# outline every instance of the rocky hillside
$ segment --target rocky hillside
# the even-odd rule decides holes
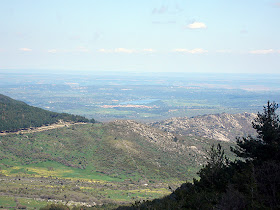
[[[257,115],[252,113],[233,114],[221,113],[223,114],[218,114],[204,115],[191,118],[183,117],[185,118],[173,118],[158,122],[151,123],[150,125],[161,130],[181,135],[194,136],[198,136],[223,141],[235,141],[237,137],[241,137],[249,135],[256,135],[255,131],[252,127],[252,123]]]
[[[181,159],[182,162],[186,161],[190,164],[197,165],[201,165],[205,163],[206,153],[206,149],[208,149],[210,145],[218,143],[216,139],[211,139],[200,136],[191,136],[179,135],[169,131],[164,131],[158,128],[131,120],[116,120],[105,125],[110,129],[110,135],[114,135],[118,139],[133,139],[139,144],[142,140],[145,146],[155,147],[158,151],[162,151],[164,154],[169,155],[172,159],[176,159],[176,156],[185,156]],[[235,144],[225,142],[223,145],[229,155],[229,147]]]
[[[122,136],[127,136],[134,135],[135,137],[138,136],[153,144],[157,145],[163,149],[167,151],[178,151],[178,144],[177,140],[178,140],[176,136],[170,132],[166,132],[162,131],[159,129],[143,124],[137,122],[132,120],[116,120],[108,125],[112,127],[112,128],[119,131]]]

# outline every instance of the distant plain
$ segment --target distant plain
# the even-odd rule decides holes
[[[75,72],[73,71],[56,73],[55,71],[43,71],[0,70],[0,93],[25,102],[30,105],[40,107],[49,110],[59,112],[64,112],[81,115],[90,118],[94,118],[99,121],[110,121],[114,119],[130,119],[142,121],[152,121],[165,119],[173,117],[191,117],[206,114],[222,113],[224,112],[229,113],[256,112],[261,111],[267,100],[275,101],[279,100],[280,90],[280,75],[242,74],[213,74],[191,73],[149,73],[105,72]]]

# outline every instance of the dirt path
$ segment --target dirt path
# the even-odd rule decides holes
[[[39,127],[33,128],[29,128],[24,130],[20,130],[15,132],[6,132],[0,133],[0,136],[3,136],[11,134],[21,134],[32,133],[44,131],[58,128],[67,127],[74,125],[88,124],[82,122],[76,123],[66,122],[60,121],[60,122],[53,124]]]

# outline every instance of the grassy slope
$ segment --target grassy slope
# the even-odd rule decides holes
[[[109,124],[89,124],[85,125],[79,125],[41,132],[21,135],[13,135],[1,137],[0,148],[0,163],[2,178],[2,183],[0,190],[5,195],[11,195],[24,197],[63,200],[84,201],[90,203],[97,202],[129,202],[139,199],[150,199],[163,196],[169,193],[168,186],[174,188],[187,179],[193,177],[200,166],[195,160],[196,153],[181,154],[172,152],[165,152],[154,144],[133,133],[127,134],[122,133],[122,128],[116,128]],[[197,145],[197,147],[206,147],[211,143],[205,139],[189,138],[182,140],[187,145]],[[14,179],[12,184],[10,179]]]
[[[99,174],[103,176],[114,177],[123,181],[128,176],[133,180],[139,180],[145,178],[152,180],[164,179],[171,178],[181,180],[186,176],[174,173],[167,174],[165,173],[170,172],[178,165],[180,156],[175,154],[162,153],[162,150],[138,136],[113,136],[117,133],[112,134],[109,127],[105,125],[95,124],[89,124],[87,125],[82,125],[42,132],[20,135],[13,135],[1,137],[1,158],[3,163],[12,164],[18,164],[26,166],[36,165],[46,167],[45,161],[49,161],[59,163],[66,166],[70,166],[74,170],[80,170],[83,175],[90,178]],[[156,160],[161,163],[161,167],[157,166]]]

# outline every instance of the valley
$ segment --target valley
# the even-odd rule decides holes
[[[104,1],[90,0],[76,1],[0,0],[0,210],[182,210],[231,210],[280,209],[280,41],[280,0],[246,1],[188,1],[184,0],[128,1]]]
[[[1,137],[1,186],[0,191],[2,196],[9,196],[24,197],[49,200],[63,200],[65,194],[69,200],[77,202],[81,200],[92,205],[92,201],[99,204],[106,203],[124,203],[136,200],[157,198],[170,193],[169,187],[174,189],[187,179],[191,179],[196,176],[196,172],[205,161],[205,148],[210,144],[216,142],[200,138],[179,138],[176,143],[172,134],[164,138],[165,133],[138,123],[129,121],[124,121],[105,124],[96,124],[74,125],[67,127],[27,134],[12,134]],[[227,147],[231,144],[223,144]]]
[[[4,203],[4,207],[22,205],[28,208],[38,208],[54,202],[74,205],[95,206],[99,208],[113,209],[120,205],[127,205],[136,201],[151,200],[169,195],[183,183],[192,181],[199,176],[197,172],[206,164],[209,150],[212,145],[221,144],[229,160],[237,159],[229,149],[236,146],[236,138],[249,135],[257,136],[251,124],[267,95],[273,98],[278,96],[278,91],[247,91],[239,89],[221,87],[217,88],[204,88],[202,82],[195,86],[187,84],[185,80],[179,85],[172,84],[178,82],[178,78],[165,79],[159,83],[152,81],[147,82],[145,76],[137,80],[116,80],[119,84],[112,84],[112,79],[97,79],[85,79],[77,85],[70,81],[81,77],[76,75],[69,76],[61,83],[55,75],[49,76],[53,84],[36,84],[34,79],[45,77],[45,75],[32,76],[27,74],[29,80],[15,79],[18,83],[0,85],[0,90],[4,93],[24,101],[24,103],[0,94],[1,119],[0,148],[0,204]],[[41,83],[48,83],[48,80],[40,80]],[[92,81],[98,83],[92,86]]]
[[[206,151],[213,144],[221,143],[225,149],[230,159],[235,159],[230,152],[230,146],[234,146],[234,140],[227,141],[195,135],[168,130],[158,126],[164,124],[163,122],[156,122],[152,124],[145,124],[130,120],[116,120],[108,123],[67,123],[47,130],[36,128],[30,132],[8,133],[0,137],[0,174],[1,178],[0,201],[10,203],[6,205],[16,206],[15,200],[22,205],[31,207],[42,206],[54,202],[63,202],[68,204],[93,205],[112,205],[112,208],[122,204],[127,204],[138,200],[155,199],[169,194],[187,180],[192,181],[198,171],[206,161]],[[220,115],[216,115],[217,122],[226,121],[230,123],[234,118],[239,119],[234,115],[227,115],[227,119]],[[174,119],[165,124],[176,124],[179,119]],[[246,123],[250,125],[250,120],[244,122],[243,127],[247,129]],[[196,121],[205,122],[198,117]],[[216,126],[221,128],[225,124],[220,124]],[[225,132],[230,130],[231,128],[224,128]],[[244,133],[249,132],[244,129]]]
[[[230,146],[234,146],[233,141],[222,141],[218,139],[192,135],[180,134],[170,130],[159,129],[156,125],[162,123],[147,124],[129,120],[115,120],[107,123],[65,122],[58,120],[57,124],[28,129],[20,130],[15,133],[11,132],[4,132],[0,137],[0,174],[1,178],[0,201],[3,202],[14,196],[14,200],[7,201],[11,205],[16,202],[31,207],[42,206],[48,202],[61,201],[71,204],[81,202],[85,205],[116,205],[129,203],[139,200],[153,199],[167,195],[187,180],[191,181],[195,177],[197,172],[206,161],[206,149],[220,141],[231,158],[235,158],[229,153]],[[31,110],[35,109],[15,100],[2,96],[1,107],[5,110],[5,103],[23,106]],[[45,111],[38,110],[38,114]],[[4,113],[9,116],[9,111]]]

